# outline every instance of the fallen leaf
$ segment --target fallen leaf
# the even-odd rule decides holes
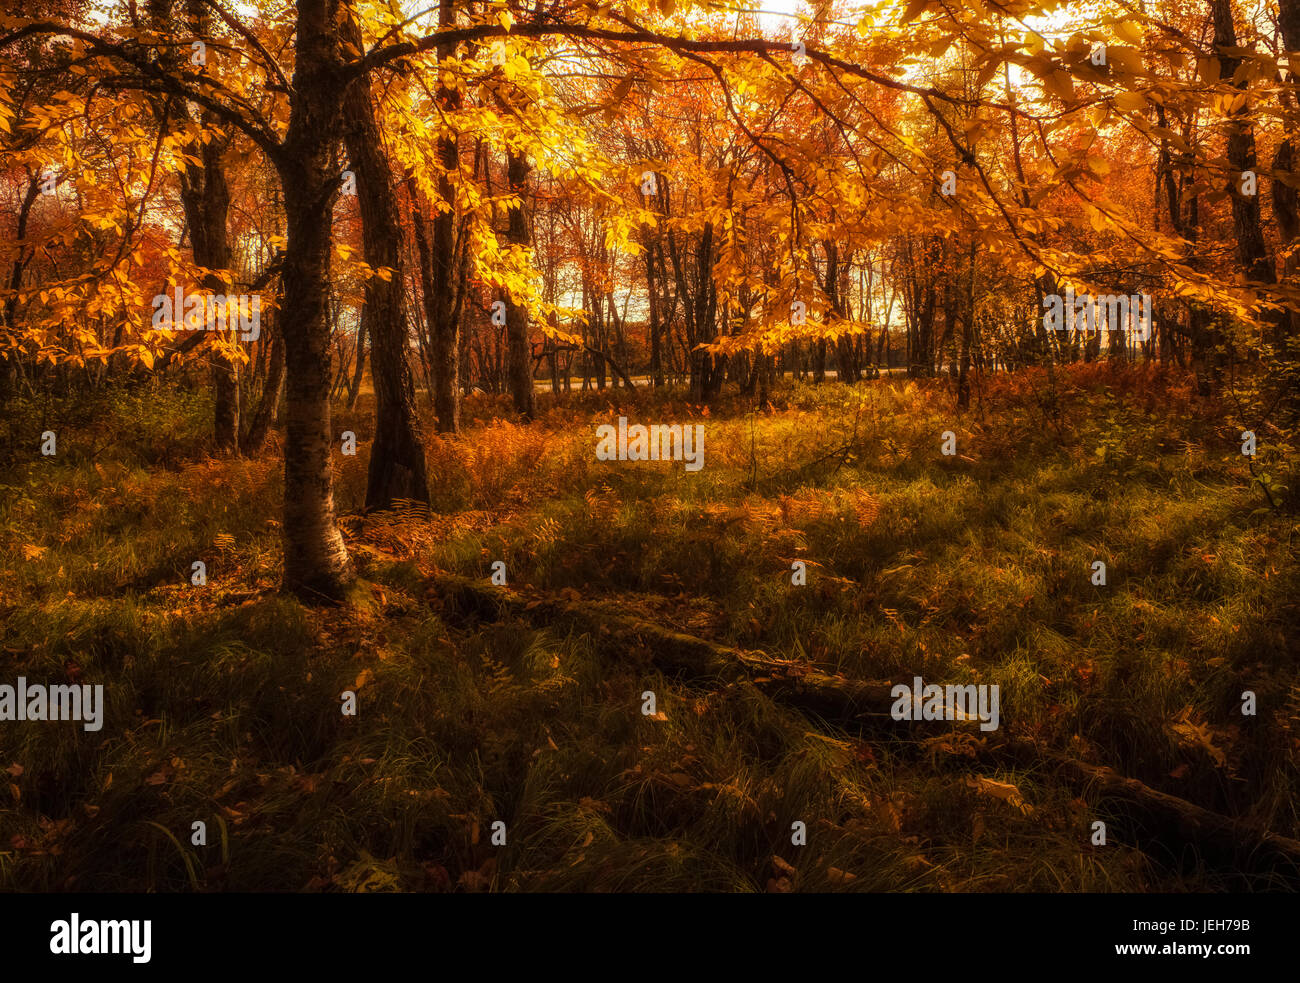
[[[1033,807],[1025,802],[1017,786],[1010,783],[1000,782],[980,776],[968,776],[965,784],[979,792],[1001,800],[1028,816],[1033,814]]]
[[[1184,720],[1172,724],[1171,728],[1179,736],[1181,744],[1186,747],[1197,747],[1203,749],[1211,758],[1217,767],[1223,767],[1226,763],[1226,754],[1214,744],[1212,734],[1207,725],[1194,723]]]

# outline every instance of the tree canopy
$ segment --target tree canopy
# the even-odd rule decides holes
[[[343,383],[355,396],[369,346],[382,447],[371,459],[371,506],[428,495],[410,409],[419,382],[437,405],[440,429],[456,430],[459,398],[469,385],[509,388],[527,418],[538,364],[579,353],[586,378],[680,375],[703,401],[732,381],[750,388],[806,352],[819,379],[830,361],[846,382],[871,373],[897,334],[913,375],[951,369],[965,405],[971,364],[1011,367],[1108,356],[1190,361],[1207,392],[1236,364],[1264,365],[1257,400],[1271,406],[1294,382],[1299,174],[1293,169],[1300,3],[1238,3],[826,2],[777,19],[739,2],[441,2],[436,6],[337,0],[232,4],[224,0],[40,1],[0,20],[0,134],[9,231],[0,247],[0,382],[7,393],[38,378],[91,380],[212,366],[218,445],[234,451],[258,444],[285,385],[288,583],[334,595],[350,577],[330,504],[328,397]],[[1064,294],[1152,299],[1149,331],[1126,319],[1101,330],[1048,330],[1043,306]],[[176,292],[258,299],[267,330],[206,330],[157,312]]]

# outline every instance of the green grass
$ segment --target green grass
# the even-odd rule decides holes
[[[0,480],[0,681],[103,682],[108,711],[98,734],[68,723],[0,725],[0,890],[91,890],[1072,891],[1215,890],[1253,883],[1192,861],[1175,865],[1125,836],[1091,847],[1091,822],[1110,813],[1041,770],[977,766],[971,737],[937,725],[927,730],[844,730],[771,700],[750,683],[666,676],[650,654],[539,620],[480,621],[446,606],[431,585],[439,572],[488,579],[492,560],[506,561],[510,588],[604,602],[681,631],[857,678],[999,684],[1002,728],[1284,835],[1300,837],[1297,515],[1265,504],[1231,438],[1237,423],[1223,407],[1192,401],[1180,380],[1089,368],[1064,377],[1050,418],[1026,389],[1003,381],[974,410],[958,415],[941,386],[892,381],[782,389],[762,411],[737,401],[703,410],[672,394],[575,394],[527,427],[494,419],[500,400],[468,400],[460,438],[427,436],[434,514],[361,517],[372,406],[337,412],[335,428],[356,430],[362,453],[337,459],[336,490],[345,535],[366,579],[358,605],[312,609],[279,594],[279,459],[208,460],[203,402],[168,389],[107,396],[105,405],[28,407],[7,420]],[[595,427],[623,413],[641,421],[705,424],[705,468],[595,460]],[[58,457],[28,453],[44,428],[59,430]],[[1023,807],[989,793],[973,776],[1017,786]],[[662,721],[640,714],[643,691],[655,692]],[[938,454],[943,430],[958,434],[958,458]],[[1242,690],[1257,693],[1258,717],[1240,715]],[[358,692],[358,716],[340,714],[340,693]],[[808,586],[790,585],[792,561],[808,563]],[[193,561],[207,564],[207,587],[188,584]],[[1107,586],[1090,584],[1095,559],[1107,563]],[[807,846],[791,844],[793,822],[807,824]],[[191,844],[193,822],[207,823],[207,845]],[[506,845],[491,843],[495,821],[506,823]]]

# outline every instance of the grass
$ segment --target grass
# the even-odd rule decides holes
[[[665,677],[651,656],[554,623],[478,620],[445,605],[432,583],[441,572],[489,580],[492,561],[505,561],[510,588],[607,602],[676,630],[813,664],[853,678],[999,684],[1003,730],[1138,778],[1157,788],[1292,837],[1300,836],[1297,516],[1264,505],[1233,439],[1240,426],[1224,406],[1195,400],[1177,374],[1085,366],[1067,373],[991,380],[978,407],[959,415],[939,382],[785,387],[766,408],[726,401],[706,410],[672,394],[611,392],[540,398],[541,419],[528,427],[504,421],[502,400],[468,399],[461,437],[427,436],[434,512],[361,516],[372,405],[336,410],[336,429],[357,432],[361,453],[337,459],[336,496],[366,602],[321,610],[279,595],[280,461],[209,459],[204,401],[163,387],[105,395],[97,406],[53,404],[15,411],[0,435],[0,681],[103,682],[108,710],[97,734],[71,723],[0,726],[0,890],[1201,891],[1264,885],[1185,856],[1177,863],[1129,835],[1092,847],[1091,822],[1114,817],[1037,767],[998,771],[973,763],[981,739],[937,725],[915,732],[854,733],[805,716],[744,683]],[[620,416],[705,425],[705,467],[595,460],[595,427]],[[46,428],[59,432],[57,457],[28,453]],[[641,714],[644,692],[653,691],[662,720]],[[358,715],[340,713],[342,691],[356,691]],[[1256,693],[1258,716],[1240,714],[1242,691]],[[193,561],[206,563],[207,586],[189,585]],[[957,457],[938,453],[945,430],[957,435]],[[794,561],[807,563],[808,586],[791,586]],[[1091,584],[1093,561],[1106,562],[1107,585]],[[807,845],[791,844],[794,822],[806,824]]]

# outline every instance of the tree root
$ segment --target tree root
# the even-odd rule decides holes
[[[865,728],[899,724],[892,719],[892,682],[861,681],[823,673],[797,661],[774,658],[760,651],[738,649],[648,622],[607,601],[575,602],[548,595],[527,597],[468,578],[440,574],[435,580],[437,591],[459,612],[494,621],[504,614],[535,624],[566,623],[588,633],[597,643],[617,642],[624,651],[642,651],[658,669],[682,673],[699,680],[745,682],[785,704],[831,722]],[[1004,737],[1001,743],[984,749],[979,756],[986,761],[1049,772],[1084,796],[1120,805],[1116,819],[1128,818],[1168,854],[1178,856],[1181,847],[1193,847],[1206,861],[1235,865],[1239,870],[1270,875],[1291,887],[1300,887],[1300,841],[1273,834],[1244,821],[1227,817],[1124,776],[1107,767],[1090,764],[1023,739]]]

